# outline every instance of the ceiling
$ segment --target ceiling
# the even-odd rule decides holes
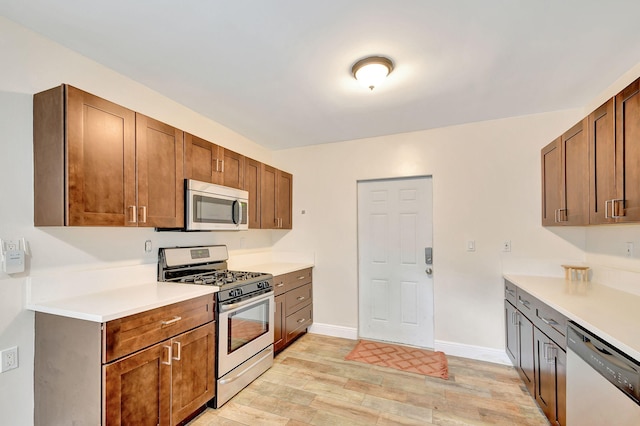
[[[640,2],[633,0],[481,0],[134,0],[89,1],[85,0],[0,0],[1,15],[127,76],[272,150],[428,129],[464,123],[585,106],[624,73],[640,61]],[[385,84],[371,91],[359,85],[350,74],[352,63],[368,55],[387,55],[396,65]]]

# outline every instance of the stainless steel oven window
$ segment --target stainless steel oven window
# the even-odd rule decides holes
[[[270,322],[269,308],[270,304],[269,298],[258,303],[247,306],[229,314],[227,321],[227,354],[230,354],[253,341],[259,337],[269,332]]]

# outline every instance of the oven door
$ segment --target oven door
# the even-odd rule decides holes
[[[238,303],[226,304],[220,304],[218,318],[219,335],[218,362],[218,378],[222,376],[267,347],[273,344],[274,336],[274,313],[275,305],[273,291]]]
[[[238,197],[210,193],[191,189],[187,191],[185,218],[187,230],[244,230],[248,229],[248,201]]]

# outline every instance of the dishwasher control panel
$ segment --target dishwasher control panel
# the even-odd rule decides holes
[[[567,342],[569,347],[579,356],[606,379],[617,387],[640,406],[640,363],[608,343],[594,335],[577,324],[570,322],[568,328]]]

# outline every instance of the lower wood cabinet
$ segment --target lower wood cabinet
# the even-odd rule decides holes
[[[534,355],[536,376],[535,389],[535,400],[553,425],[566,425],[566,352],[536,327],[534,327]]]
[[[35,425],[64,424],[118,425],[176,425],[185,420],[215,396],[215,327],[213,307],[213,295],[208,295],[101,324],[94,322],[36,312],[35,399]],[[127,342],[126,347],[136,347],[140,341],[142,346],[122,355],[116,341]],[[165,336],[152,342],[149,336]]]
[[[290,344],[299,336],[307,331],[308,327],[312,325],[313,321],[312,288],[312,268],[301,270],[274,277],[275,299],[274,350],[276,352],[280,351]]]
[[[505,309],[506,333],[505,346],[507,354],[511,360],[518,373],[532,396],[534,395],[534,363],[533,340],[534,327],[532,323],[513,306],[510,302],[505,300]]]
[[[542,302],[518,288],[512,283],[505,281],[505,350],[528,390],[553,425],[566,425],[566,318]]]

